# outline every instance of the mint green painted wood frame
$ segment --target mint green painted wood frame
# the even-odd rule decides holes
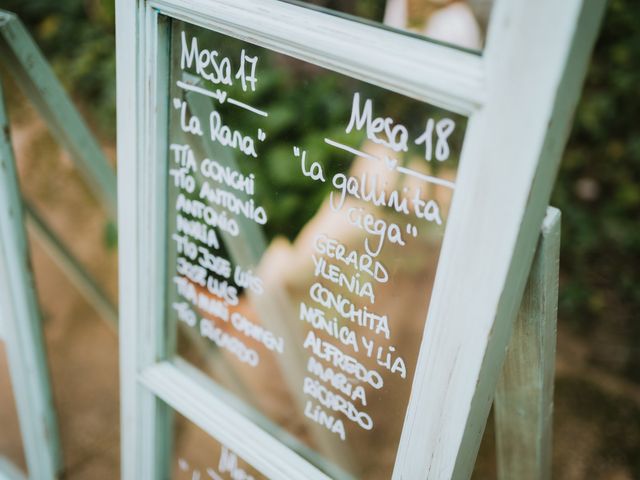
[[[475,55],[276,0],[117,0],[119,204],[120,258],[120,328],[122,424],[122,479],[167,479],[170,455],[167,431],[169,413],[163,401],[222,442],[271,479],[325,479],[325,475],[250,422],[216,395],[199,376],[183,363],[165,358],[166,334],[162,328],[165,244],[165,168],[156,159],[164,157],[166,116],[167,42],[162,14],[249,41],[469,116],[468,128],[412,392],[394,471],[393,479],[464,479],[470,476],[536,246],[537,239],[605,4],[605,0],[496,0],[483,56]]]
[[[13,153],[8,133],[9,126],[4,105],[4,96],[0,87],[0,329],[5,345],[30,479],[55,479],[61,468],[61,459],[57,423],[53,404],[39,311],[30,263],[28,242],[23,222],[23,211]]]

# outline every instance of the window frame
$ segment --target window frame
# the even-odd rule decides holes
[[[467,478],[471,473],[542,222],[605,1],[567,0],[496,0],[482,56],[278,0],[117,0],[118,176],[120,251],[120,330],[122,461],[122,479],[168,478],[171,458],[170,407],[175,409],[271,479],[326,479],[330,478],[224,402],[198,372],[180,360],[165,360],[170,336],[164,324],[166,232],[166,165],[157,160],[165,157],[169,57],[165,16],[182,20],[278,51],[469,117],[453,199],[446,228],[418,362],[392,478]]]

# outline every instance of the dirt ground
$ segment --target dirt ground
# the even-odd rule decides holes
[[[64,480],[119,478],[119,428],[118,341],[116,333],[103,322],[32,238],[32,258],[41,308],[64,458]],[[570,480],[590,479],[631,480],[640,476],[640,387],[589,363],[590,353],[598,345],[590,345],[572,334],[560,318],[559,328],[554,427],[554,478]],[[115,301],[117,286],[117,253],[105,245],[106,218],[86,187],[81,182],[70,159],[56,147],[43,125],[19,98],[10,102],[14,121],[12,132],[23,192],[53,229],[94,275]],[[12,399],[4,349],[0,348],[0,453],[25,469],[18,426]],[[181,458],[185,450],[199,458],[206,458],[214,447],[200,440],[203,434],[196,429],[183,424],[178,432],[176,458]],[[475,479],[495,479],[495,458],[494,431],[490,419],[474,474]],[[104,149],[113,158],[113,145]]]

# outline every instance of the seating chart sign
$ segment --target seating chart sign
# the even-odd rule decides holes
[[[216,32],[173,20],[170,27],[169,130],[166,157],[158,160],[167,162],[167,323],[176,334],[176,353],[208,375],[250,418],[334,478],[390,479],[406,411],[455,183],[467,118],[391,91]]]

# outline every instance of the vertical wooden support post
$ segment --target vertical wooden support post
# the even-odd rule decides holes
[[[9,136],[9,128],[2,89],[0,85],[0,320],[7,353],[9,366],[29,473],[29,478],[46,480],[56,478],[61,466],[57,423],[53,405],[43,339],[41,320],[30,265],[29,251],[14,158]]]
[[[557,313],[559,248],[560,244],[560,211],[549,206],[541,229],[541,233],[525,292],[515,325],[494,401],[496,429],[498,480],[542,480],[551,478],[552,427],[553,393]]]

